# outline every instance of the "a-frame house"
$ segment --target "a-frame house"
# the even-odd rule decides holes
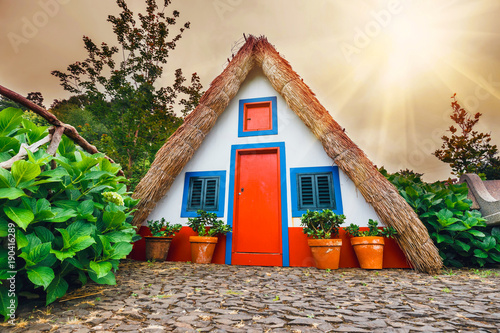
[[[347,223],[366,225],[369,218],[378,219],[382,224],[396,228],[399,234],[397,241],[386,245],[385,267],[412,267],[420,271],[434,273],[442,267],[442,261],[425,227],[413,210],[332,117],[290,65],[264,37],[247,36],[244,44],[219,76],[215,78],[195,109],[158,152],[155,161],[134,192],[134,197],[141,199],[134,220],[135,225],[142,226],[141,233],[146,232],[146,220],[164,218],[169,221],[186,225],[187,218],[196,215],[197,208],[217,212],[218,216],[234,227],[226,240],[219,243],[214,262],[234,264],[292,266],[307,266],[312,264],[310,253],[300,227],[300,215],[308,209],[330,208],[347,216]],[[194,233],[186,226],[173,241],[169,258],[173,260],[189,260],[188,236]],[[357,265],[349,242],[345,241],[342,250],[340,267],[351,267]],[[135,257],[140,257],[141,243],[135,249]]]

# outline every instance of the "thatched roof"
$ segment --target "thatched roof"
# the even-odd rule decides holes
[[[427,230],[413,210],[399,194],[395,187],[382,175],[359,147],[350,140],[343,130],[316,98],[314,94],[287,62],[264,37],[248,36],[245,43],[220,75],[213,81],[196,108],[185,120],[184,124],[176,131],[158,152],[150,170],[137,186],[133,196],[141,200],[134,218],[134,225],[139,225],[147,218],[158,202],[167,192],[175,179],[199,147],[231,100],[235,96],[250,70],[255,66],[259,66],[274,88],[284,99],[289,106],[321,142],[327,154],[333,161],[354,183],[367,202],[371,204],[384,224],[395,228],[399,234],[397,240],[404,253],[415,269],[433,274],[442,267],[442,261],[435,246],[429,236]]]

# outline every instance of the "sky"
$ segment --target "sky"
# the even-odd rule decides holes
[[[264,35],[311,88],[319,100],[352,139],[377,166],[384,166],[391,172],[407,168],[423,174],[426,181],[444,180],[451,176],[451,169],[431,154],[443,144],[441,139],[451,124],[451,96],[456,92],[459,103],[469,111],[483,113],[476,129],[492,134],[492,143],[500,145],[500,60],[500,2],[496,0],[289,0],[174,0],[165,12],[180,11],[179,25],[189,20],[191,25],[172,53],[159,85],[171,85],[174,70],[181,67],[185,74],[198,73],[205,91],[213,79],[221,73],[231,55],[235,54],[244,41],[243,34]],[[0,0],[0,84],[25,96],[30,92],[39,91],[44,95],[46,107],[54,100],[71,96],[59,85],[58,79],[49,73],[53,70],[64,71],[67,65],[86,59],[81,36],[88,36],[97,43],[117,44],[110,24],[106,21],[108,14],[118,14],[118,7],[113,0]],[[135,12],[143,11],[144,0],[128,0],[129,7]]]

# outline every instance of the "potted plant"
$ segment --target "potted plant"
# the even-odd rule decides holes
[[[210,213],[203,210],[197,210],[198,217],[188,219],[188,226],[192,228],[198,235],[196,236],[190,236],[189,240],[191,245],[191,255],[193,263],[210,263],[218,240],[217,236],[231,232],[232,228],[221,220],[218,220],[216,213]]]
[[[360,231],[359,225],[353,224],[344,229],[346,233],[351,236],[351,244],[353,247],[359,262],[361,268],[366,269],[383,269],[383,259],[384,237],[393,238],[398,232],[392,227],[385,227],[381,229],[378,228],[378,221],[370,219],[368,223],[369,225],[369,229],[365,231]]]
[[[181,230],[182,226],[181,224],[176,224],[172,225],[167,221],[163,218],[160,220],[148,220],[147,223],[152,235],[150,236],[145,236],[146,244],[146,260],[154,260],[165,261],[167,257],[172,238],[175,234]]]
[[[320,269],[339,269],[340,251],[342,244],[342,240],[339,238],[330,238],[333,237],[338,237],[340,224],[344,223],[346,218],[345,215],[337,215],[332,210],[326,209],[321,211],[308,211],[302,215],[301,221],[301,225],[303,228],[303,232],[309,236],[308,243],[310,247],[316,267]]]

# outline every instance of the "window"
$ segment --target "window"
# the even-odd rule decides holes
[[[218,209],[218,200],[219,181],[219,177],[191,177],[190,179],[187,209],[187,211],[196,211],[200,209],[207,211],[212,211]]]
[[[304,210],[311,209],[309,210],[322,209],[330,209],[334,210],[336,208],[333,188],[332,175],[331,173],[319,173],[317,174],[297,174],[298,194],[298,205],[299,210]]]
[[[308,210],[314,210],[331,209],[337,214],[342,214],[343,210],[340,189],[338,168],[335,166],[330,167],[319,167],[297,168],[290,168],[290,175],[292,199],[292,217],[300,217]]]
[[[240,137],[266,135],[278,134],[277,125],[277,97],[265,97],[263,98],[243,99],[239,101],[239,109],[238,136]]]
[[[216,213],[220,217],[222,217],[224,213],[224,202],[226,171],[211,171],[209,172],[186,172],[185,178],[181,217],[193,217],[197,216],[197,210],[203,210]]]

